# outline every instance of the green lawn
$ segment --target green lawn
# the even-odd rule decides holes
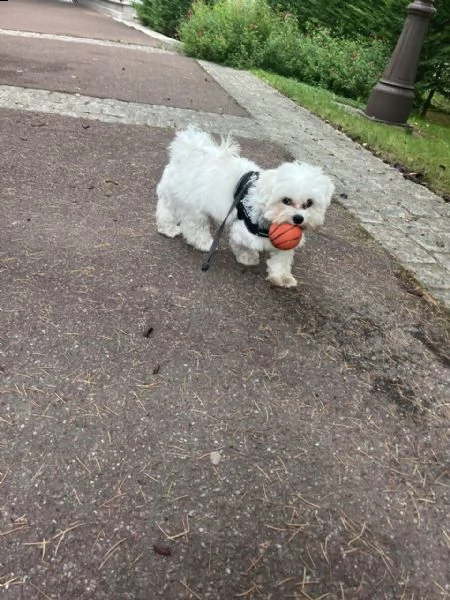
[[[344,132],[353,139],[365,145],[377,155],[394,163],[399,163],[415,172],[422,173],[431,189],[441,195],[450,196],[450,114],[443,112],[430,112],[425,119],[412,114],[408,124],[413,125],[413,130],[371,122],[362,116],[349,110],[347,106],[364,109],[364,106],[343,98],[338,97],[324,89],[314,88],[294,80],[263,71],[253,71],[260,78],[297,103]]]

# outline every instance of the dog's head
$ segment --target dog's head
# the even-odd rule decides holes
[[[321,168],[304,163],[293,162],[283,164],[276,169],[262,171],[259,182],[259,194],[263,204],[263,215],[267,221],[277,223],[287,222],[299,225],[304,229],[314,229],[323,224],[326,211],[330,204],[332,195],[334,191],[334,186],[330,178],[324,174]]]

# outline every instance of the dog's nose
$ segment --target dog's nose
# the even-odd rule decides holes
[[[293,223],[297,225],[301,225],[299,224],[303,223],[304,219],[302,215],[294,215],[293,218]]]

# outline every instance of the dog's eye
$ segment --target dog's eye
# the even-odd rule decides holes
[[[292,205],[292,199],[286,197],[282,199],[282,203],[289,206]]]
[[[302,206],[305,208],[309,208],[313,205],[313,201],[312,199],[308,199],[304,205]]]

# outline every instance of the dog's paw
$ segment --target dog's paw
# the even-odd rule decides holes
[[[172,238],[176,237],[176,236],[180,235],[181,231],[181,230],[180,226],[176,225],[165,225],[167,226],[158,225],[157,229],[159,233],[167,237]]]
[[[285,275],[278,275],[271,274],[267,278],[272,284],[279,287],[290,288],[295,288],[297,285],[297,281],[291,274]]]
[[[259,253],[255,251],[246,251],[244,252],[235,253],[235,255],[237,262],[243,265],[248,266],[254,266],[259,264],[260,260]]]
[[[213,238],[211,236],[210,238],[200,239],[196,239],[195,241],[189,242],[193,247],[202,252],[209,252],[211,248],[213,242]]]

